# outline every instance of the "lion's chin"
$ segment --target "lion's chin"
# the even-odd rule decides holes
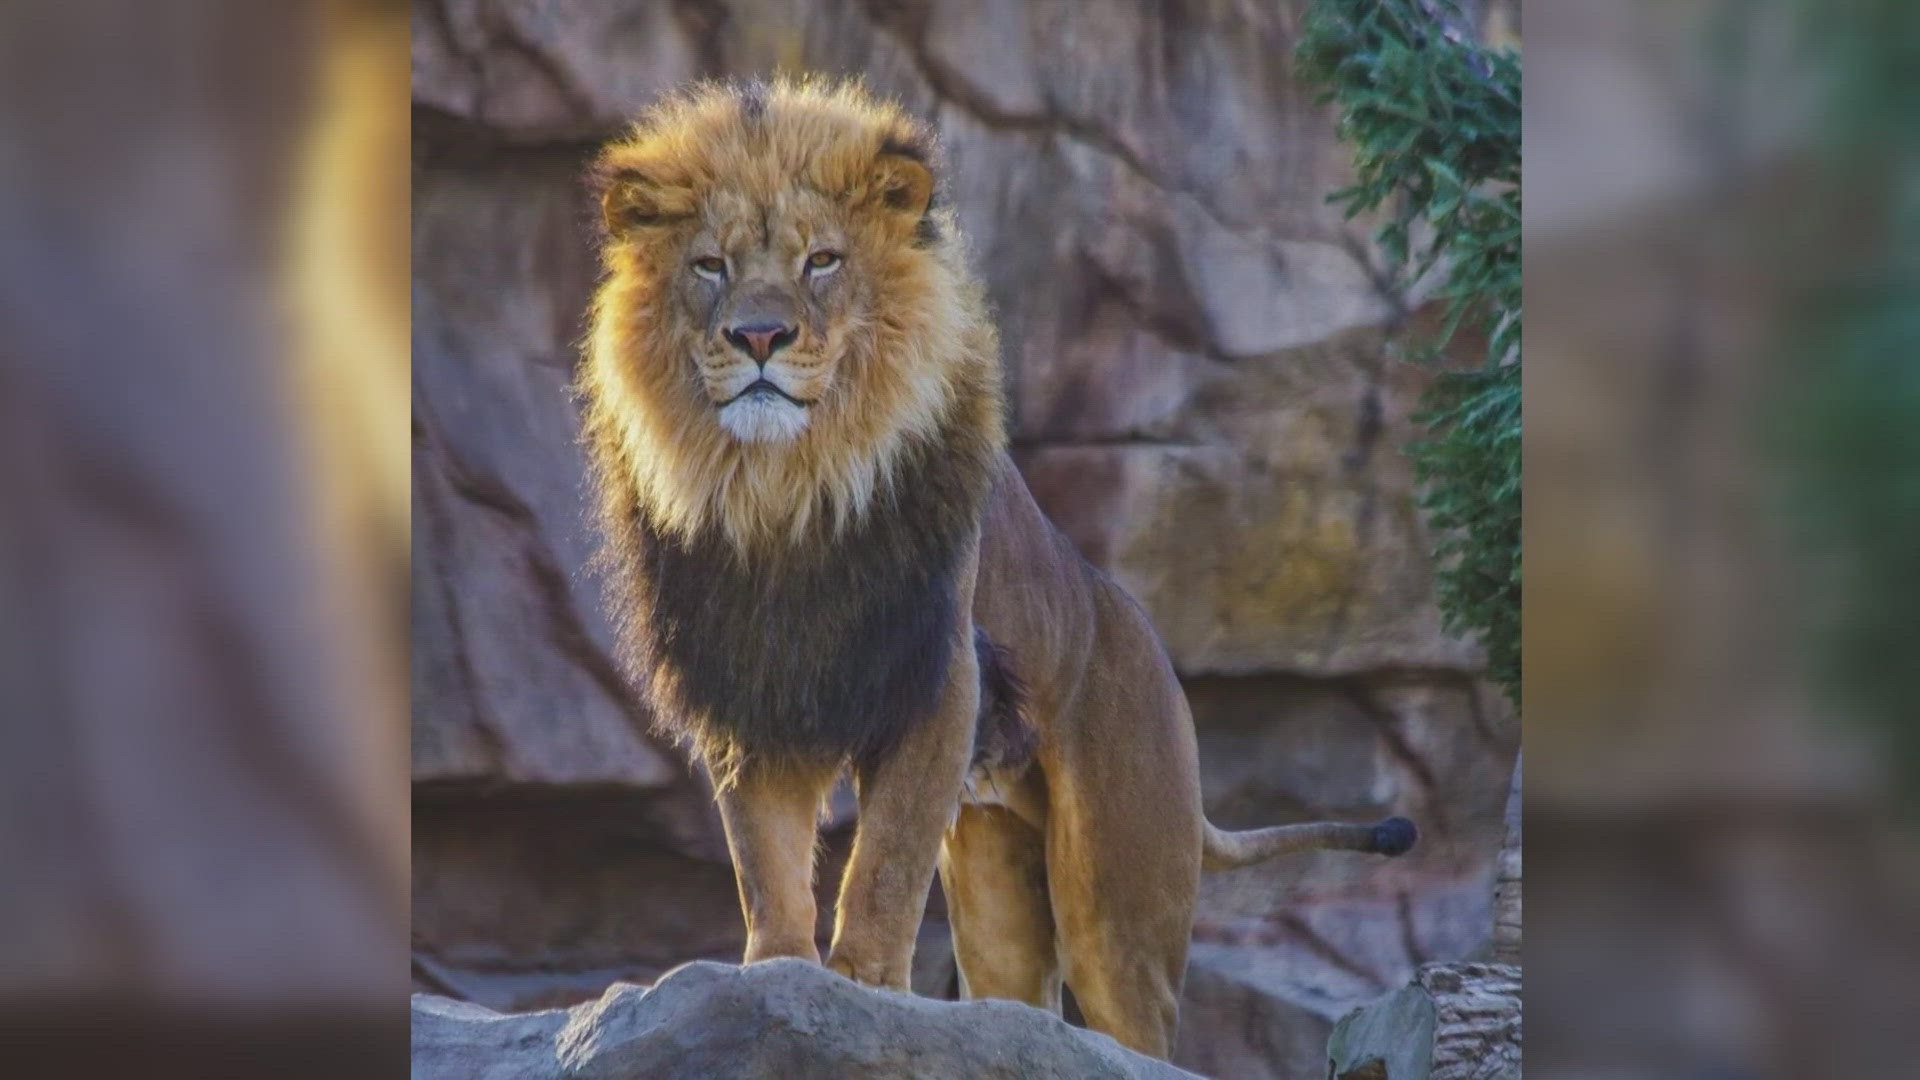
[[[804,431],[808,423],[808,409],[770,393],[750,393],[723,406],[719,411],[719,418],[723,427],[741,442],[778,443],[794,440]]]

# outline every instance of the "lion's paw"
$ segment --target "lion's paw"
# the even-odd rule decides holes
[[[866,985],[903,991],[907,989],[905,979],[893,977],[886,964],[877,961],[867,962],[842,954],[837,954],[830,957],[826,965],[832,970],[856,982]]]

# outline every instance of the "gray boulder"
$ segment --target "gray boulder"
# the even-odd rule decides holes
[[[1109,1037],[1073,1027],[1047,1013],[1008,1001],[946,1002],[863,987],[812,962],[779,960],[743,967],[698,961],[675,968],[650,988],[616,983],[598,999],[569,1009],[509,1015],[446,998],[420,994],[413,997],[412,1076],[418,1080],[585,1080],[751,1078],[882,1078],[1043,1080],[1047,1078],[1180,1078],[1194,1075],[1124,1049]]]

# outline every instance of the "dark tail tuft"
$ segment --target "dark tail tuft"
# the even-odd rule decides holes
[[[1396,856],[1406,853],[1414,847],[1418,838],[1418,830],[1410,820],[1402,817],[1393,817],[1377,823],[1372,830],[1372,850],[1383,855]]]

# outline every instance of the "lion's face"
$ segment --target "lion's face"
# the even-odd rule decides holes
[[[822,509],[843,520],[862,511],[911,439],[931,438],[958,401],[965,400],[998,439],[997,345],[977,285],[967,274],[953,213],[935,204],[932,137],[902,111],[843,84],[777,82],[771,87],[702,87],[663,104],[600,155],[606,277],[596,295],[591,349],[582,384],[655,517],[683,531],[717,518],[736,538],[799,530]]]
[[[676,378],[703,397],[715,425],[742,443],[789,444],[887,373],[859,358],[883,346],[882,308],[937,303],[941,263],[929,217],[934,186],[921,133],[903,118],[835,95],[783,90],[755,104],[738,94],[694,99],[634,141],[610,148],[602,163],[609,176],[603,204],[615,270],[650,283],[632,317],[653,321],[655,347],[629,358],[633,364],[655,366],[667,393]],[[919,360],[936,365],[944,358],[928,353]]]
[[[834,391],[852,328],[870,315],[871,291],[862,280],[871,274],[871,253],[853,250],[842,209],[818,193],[794,188],[763,211],[741,192],[714,192],[698,225],[679,248],[679,265],[660,268],[673,279],[672,309],[685,328],[689,367],[716,413],[717,422],[732,436],[745,442],[782,443],[795,439],[808,425],[811,410]]]

